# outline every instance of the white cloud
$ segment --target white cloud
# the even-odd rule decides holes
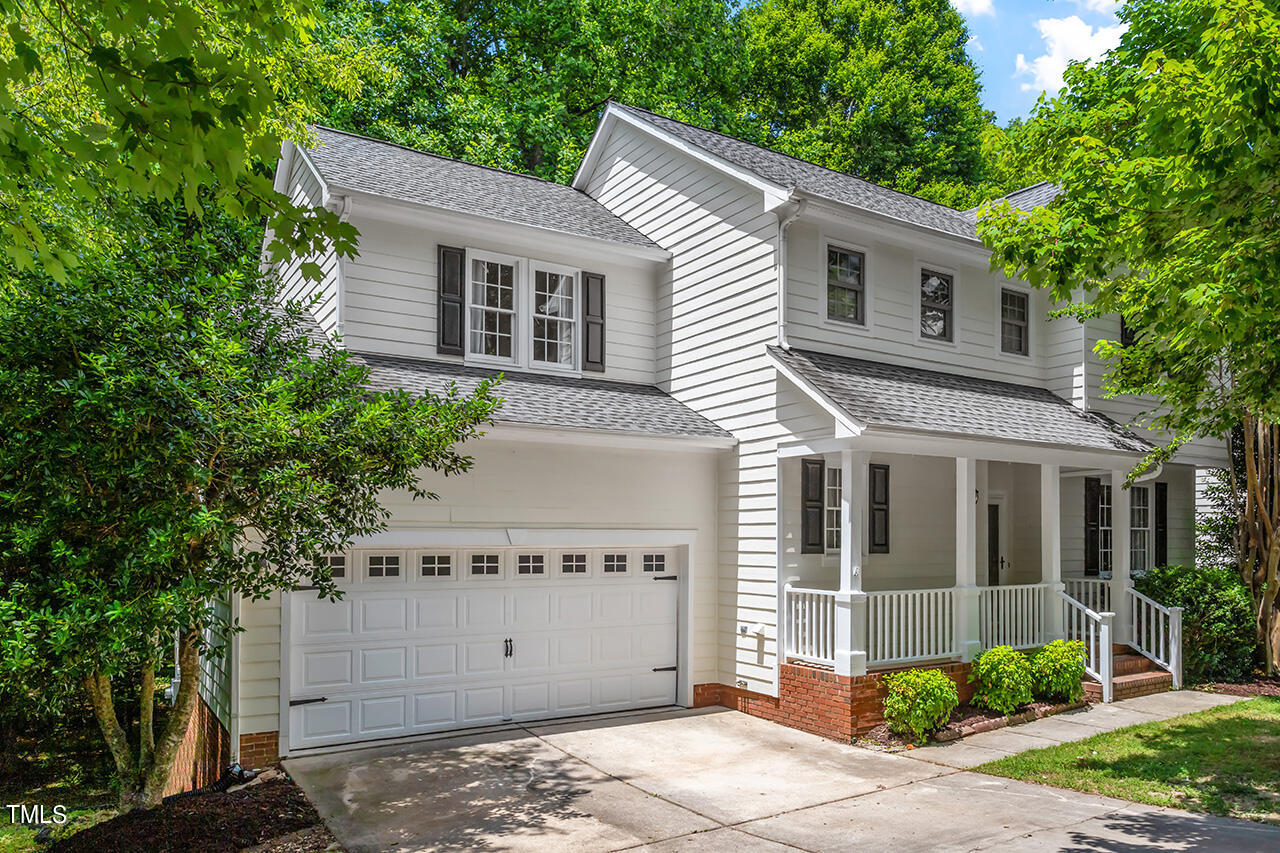
[[[1045,43],[1046,53],[1028,61],[1023,53],[1016,56],[1016,76],[1031,76],[1031,82],[1024,82],[1021,87],[1024,91],[1041,90],[1056,94],[1063,87],[1063,74],[1070,61],[1096,59],[1118,45],[1125,28],[1124,24],[1094,27],[1074,15],[1068,17],[1041,19],[1036,24]]]
[[[971,16],[990,15],[994,15],[994,5],[993,0],[952,0],[956,10],[965,15]],[[1102,0],[1085,0],[1091,3],[1098,2],[1102,2]]]
[[[983,52],[985,49],[983,45],[976,35],[972,35],[968,40],[966,44],[967,48],[974,51]]]
[[[1120,0],[1073,0],[1077,5],[1086,11],[1105,15],[1109,15],[1115,12],[1118,8],[1120,4]]]

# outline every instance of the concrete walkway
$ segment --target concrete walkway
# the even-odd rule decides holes
[[[1244,697],[1223,695],[1184,690],[1150,695],[1072,711],[1020,725],[974,735],[952,742],[931,745],[900,754],[949,767],[967,769],[1010,755],[1067,742],[1082,740],[1096,734],[1142,723],[1163,720],[1184,714],[1243,701]]]
[[[932,760],[881,753],[834,743],[722,708],[652,712],[500,729],[409,744],[346,751],[287,760],[284,767],[306,792],[349,853],[372,851],[718,851],[972,851],[1274,851],[1280,849],[1280,828],[1145,806],[963,771]],[[1157,719],[1156,712],[1138,710],[1145,719]]]

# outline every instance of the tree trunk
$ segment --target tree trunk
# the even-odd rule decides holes
[[[117,716],[112,695],[110,680],[99,671],[86,676],[84,683],[96,718],[114,761],[120,786],[119,797],[119,808],[121,812],[130,811],[138,805],[138,774],[126,733]]]
[[[1233,466],[1232,472],[1233,490],[1244,495],[1237,498],[1239,563],[1241,576],[1249,588],[1255,608],[1257,640],[1264,653],[1266,673],[1270,675],[1280,669],[1280,540],[1280,428],[1247,414],[1243,424],[1244,463],[1243,482],[1238,484]]]
[[[172,774],[179,749],[190,725],[198,695],[199,675],[198,636],[195,631],[188,631],[179,638],[178,669],[179,685],[173,708],[165,724],[162,735],[156,740],[151,763],[143,772],[142,807],[149,808],[159,804]]]

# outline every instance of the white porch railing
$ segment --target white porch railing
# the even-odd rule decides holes
[[[1182,607],[1166,607],[1129,587],[1127,594],[1133,647],[1142,654],[1170,672],[1173,678],[1173,689],[1177,690],[1182,688]]]
[[[833,666],[835,662],[835,611],[836,591],[796,588],[787,583],[785,588],[786,600],[786,644],[785,653],[789,658]]]
[[[955,631],[954,590],[950,588],[923,590],[867,592],[868,622],[867,663],[872,664],[898,663],[955,656]]]
[[[1064,632],[1067,640],[1079,640],[1084,644],[1086,672],[1101,684],[1103,703],[1112,702],[1112,674],[1113,670],[1112,621],[1114,614],[1109,612],[1098,613],[1066,593],[1060,593],[1064,610]]]
[[[1086,607],[1098,613],[1107,612],[1112,612],[1110,584],[1108,580],[1097,578],[1063,578],[1066,593]]]
[[[979,639],[983,650],[1004,645],[1016,648],[1028,648],[1041,645],[1047,640],[1045,628],[1045,603],[1049,586],[1045,584],[1025,584],[1006,586],[984,587],[979,590]]]

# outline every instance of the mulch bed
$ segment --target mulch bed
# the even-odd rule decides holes
[[[928,738],[934,742],[947,742],[981,732],[994,730],[1010,725],[1015,725],[1086,706],[1082,701],[1073,703],[1032,702],[1010,717],[991,710],[970,705],[960,705],[953,711],[947,724]],[[887,750],[912,749],[916,746],[890,731],[887,724],[883,723],[856,739],[860,744],[874,748]]]
[[[95,825],[56,842],[49,849],[58,853],[114,853],[118,851],[154,851],[158,853],[233,853],[250,848],[266,853],[317,853],[328,849],[334,843],[315,810],[295,784],[283,776],[228,793],[203,793],[176,799],[150,810],[131,812]]]
[[[1280,676],[1257,676],[1252,681],[1240,683],[1226,683],[1220,682],[1200,685],[1195,688],[1206,692],[1249,697],[1265,696],[1270,697],[1280,697]]]

